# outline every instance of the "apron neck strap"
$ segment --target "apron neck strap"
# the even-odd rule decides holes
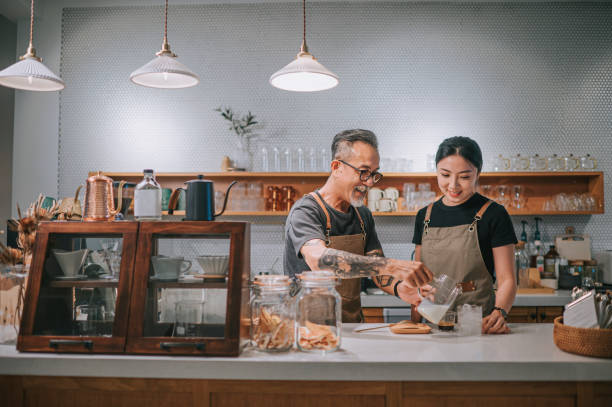
[[[325,243],[328,247],[331,243],[330,237],[331,227],[331,219],[328,211],[325,205],[321,196],[317,191],[313,191],[308,194],[313,197],[318,204],[322,209],[325,215],[326,219],[326,227],[325,236],[326,238]],[[362,218],[357,208],[353,207],[357,215],[360,224],[362,235],[364,241],[366,240],[366,236],[364,223]]]
[[[487,201],[480,209],[476,214],[473,221],[470,225],[469,227],[469,231],[473,231],[478,221],[482,219],[482,217],[485,212],[492,203],[492,201],[491,200],[487,200]]]

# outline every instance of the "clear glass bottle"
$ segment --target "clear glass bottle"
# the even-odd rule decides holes
[[[154,178],[154,173],[152,169],[143,169],[144,178],[136,187],[134,193],[134,215],[137,220],[161,220],[161,205],[162,191],[160,186]]]
[[[529,258],[525,250],[525,242],[521,241],[515,246],[514,256],[515,254],[515,260],[516,276],[517,286],[521,288],[527,288],[529,285]]]
[[[269,352],[281,352],[290,350],[294,345],[295,325],[295,308],[293,299],[290,295],[290,281],[288,276],[280,275],[257,275],[254,280],[252,288],[251,307],[251,343],[257,350]]]
[[[536,266],[537,270],[539,273],[541,278],[544,278],[544,254],[541,242],[538,240],[535,241],[536,253]]]
[[[301,282],[301,288],[296,297],[296,343],[299,350],[307,352],[332,352],[338,349],[341,343],[341,297],[334,287],[338,284],[336,275],[330,271],[310,271],[298,275]]]

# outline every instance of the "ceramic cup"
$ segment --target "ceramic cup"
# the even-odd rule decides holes
[[[384,197],[389,199],[396,200],[399,198],[399,192],[397,188],[391,187],[389,187],[384,190]]]
[[[151,259],[155,275],[155,278],[162,280],[169,280],[178,279],[181,274],[186,272],[191,268],[192,262],[181,257],[152,256]]]
[[[167,188],[163,188],[162,191],[162,198],[161,203],[162,211],[167,211],[168,209],[169,200],[172,193],[172,189]]]
[[[197,256],[196,259],[200,266],[202,270],[203,274],[216,275],[227,275],[229,270],[229,257],[227,256],[213,255]]]
[[[379,200],[376,202],[377,211],[382,212],[388,212],[397,211],[397,202],[394,200],[387,198],[383,198]]]
[[[53,253],[65,277],[75,277],[80,271],[84,264],[89,253],[89,249],[84,249],[80,250],[74,251],[69,251],[53,250]]]

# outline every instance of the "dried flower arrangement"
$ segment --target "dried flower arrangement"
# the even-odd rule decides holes
[[[17,209],[19,220],[13,219],[9,221],[9,226],[14,230],[18,232],[17,244],[20,249],[9,248],[0,244],[0,262],[7,264],[14,265],[21,262],[26,266],[31,263],[32,256],[34,249],[37,228],[40,221],[47,221],[52,219],[55,211],[58,209],[57,203],[47,209],[42,207],[42,203],[44,199],[41,193],[36,201],[29,206],[24,217],[18,204]]]

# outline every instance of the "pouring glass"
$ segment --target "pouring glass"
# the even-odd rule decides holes
[[[433,279],[429,284],[432,288],[425,293],[421,293],[421,288],[418,289],[418,294],[422,301],[418,306],[418,312],[428,320],[434,324],[438,324],[459,295],[462,294],[462,290],[452,278],[445,274],[441,274]]]

